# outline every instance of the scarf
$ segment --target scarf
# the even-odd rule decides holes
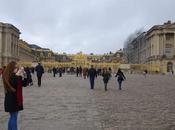
[[[22,88],[22,79],[19,77],[17,81],[17,103],[20,107],[21,106],[23,105],[23,101]]]

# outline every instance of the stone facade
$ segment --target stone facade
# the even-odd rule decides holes
[[[171,21],[167,21],[169,22],[162,24],[164,25],[158,25],[154,26],[147,32],[146,41],[146,50],[147,54],[146,55],[147,63],[152,64],[159,64],[162,71],[165,72],[171,72],[172,70],[175,71],[175,60],[174,62],[175,56],[175,23],[171,23]]]
[[[67,56],[69,55],[64,54],[60,54],[56,53],[54,55],[55,57],[55,61],[58,62],[71,62],[72,60],[73,59]]]
[[[19,44],[18,44],[20,32],[19,29],[18,29],[14,26],[10,24],[0,22],[0,67],[4,66],[11,61],[18,61],[19,59]]]
[[[50,62],[54,62],[55,60],[55,56],[53,52],[49,49],[45,48],[32,48],[32,50],[33,54],[37,57],[37,61]]]
[[[160,67],[161,72],[167,73],[168,72],[175,71],[175,27],[175,23],[171,23],[171,21],[167,21],[169,22],[162,24],[164,25],[156,25],[154,26],[146,32],[144,32],[134,39],[124,48],[127,61],[128,63],[137,64],[144,64],[159,65]]]
[[[20,62],[32,62],[37,61],[37,56],[34,55],[33,50],[32,50],[27,42],[22,40],[19,40],[19,56]]]
[[[122,49],[118,50],[113,56],[112,61],[115,63],[124,63],[125,62],[124,59],[124,53]]]

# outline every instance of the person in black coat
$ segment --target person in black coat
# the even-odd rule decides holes
[[[81,78],[82,76],[82,67],[80,65],[79,70],[79,74]]]
[[[35,68],[35,70],[37,74],[38,83],[38,87],[42,86],[41,85],[41,79],[44,72],[44,70],[43,66],[39,63],[38,64]]]
[[[28,67],[27,67],[24,69],[26,73],[27,82],[26,86],[30,85],[31,87],[33,84],[33,82],[30,68]]]
[[[59,69],[59,77],[62,77],[62,71],[63,71],[61,66]]]
[[[79,74],[79,68],[77,66],[76,71],[76,75],[78,78]]]
[[[107,91],[107,85],[109,80],[111,76],[110,72],[106,70],[108,69],[106,68],[105,68],[103,73],[102,74],[104,84],[105,88],[105,91]]]
[[[57,70],[54,66],[52,70],[53,71],[53,75],[55,78],[57,71]]]
[[[94,89],[94,81],[96,76],[97,78],[97,73],[95,69],[94,70],[93,65],[91,65],[91,67],[88,71],[88,76],[90,80],[90,83],[91,89]]]
[[[5,112],[9,112],[10,116],[8,124],[8,130],[17,130],[17,122],[18,112],[22,110],[23,110],[23,101],[22,88],[23,80],[22,82],[22,77],[24,73],[22,70],[17,68],[17,66],[16,62],[13,61],[9,63],[4,71],[2,79],[3,79],[3,84],[5,92],[5,99],[4,104]]]
[[[121,88],[123,80],[127,79],[126,78],[120,68],[119,68],[117,73],[116,73],[115,77],[118,77],[118,80],[117,78],[119,86],[119,90],[123,89]]]

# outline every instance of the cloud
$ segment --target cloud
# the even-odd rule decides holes
[[[168,20],[175,21],[175,0],[156,0],[152,1],[144,0],[89,0],[52,0],[48,1],[44,0],[21,0],[15,1],[5,0],[1,0],[0,9],[0,21],[5,22],[11,23],[18,27],[22,33],[21,38],[27,41],[32,44],[37,44],[43,47],[46,47],[58,52],[76,53],[82,51],[85,53],[105,53],[111,51],[116,51],[123,47],[124,42],[128,36],[136,30],[144,27],[146,31],[152,26],[156,24],[162,24]]]

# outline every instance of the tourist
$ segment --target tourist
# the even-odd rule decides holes
[[[27,81],[26,86],[29,86],[27,85],[32,86],[33,84],[33,82],[31,73],[31,69],[28,67],[27,67],[24,69],[26,73],[26,77]]]
[[[174,74],[174,72],[172,68],[171,72],[173,76]]]
[[[61,66],[58,71],[59,71],[59,77],[62,77],[62,73],[63,71]]]
[[[84,79],[86,79],[88,71],[88,68],[84,67],[86,68],[82,68],[84,69],[82,70]]]
[[[112,78],[112,71],[111,67],[109,67],[110,79]]]
[[[42,86],[41,85],[41,79],[44,72],[44,70],[43,66],[39,63],[38,64],[35,68],[35,70],[37,74],[38,83],[38,87]]]
[[[21,69],[18,69],[16,62],[13,61],[9,63],[4,71],[3,76],[3,82],[5,93],[5,100],[4,102],[5,112],[7,112],[11,115],[10,116],[8,123],[8,130],[17,130],[17,122],[18,112],[22,110],[23,110],[23,104],[22,87],[22,77],[24,73],[25,72]]]
[[[119,86],[119,90],[123,89],[121,88],[123,80],[127,79],[126,78],[120,68],[119,67],[117,74],[116,72],[116,76],[115,77],[119,78],[117,79]]]
[[[111,76],[110,72],[106,70],[108,69],[106,68],[105,68],[103,73],[102,73],[104,85],[105,87],[105,91],[107,91],[107,85],[109,80]]]
[[[82,76],[82,67],[80,65],[79,70],[79,74],[81,78]]]
[[[91,89],[94,89],[94,82],[96,76],[97,78],[97,74],[96,71],[93,67],[93,65],[91,65],[91,67],[88,71],[88,75],[90,82]]]
[[[143,74],[146,79],[146,76],[148,72],[147,70],[144,70]]]
[[[57,70],[54,66],[52,70],[53,74],[53,77],[55,77],[57,72]]]
[[[29,68],[31,69],[31,72],[33,75],[35,70],[34,67]]]
[[[77,66],[76,71],[76,75],[78,78],[79,74],[79,68]]]

